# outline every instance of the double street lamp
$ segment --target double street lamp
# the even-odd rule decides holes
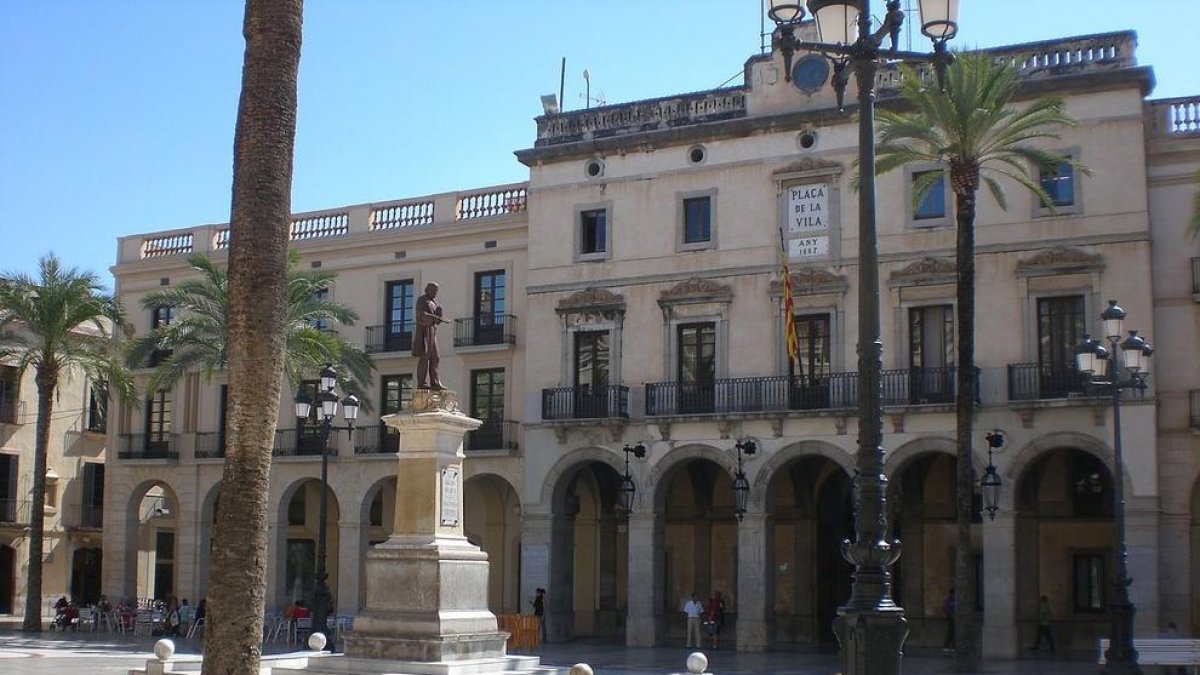
[[[1124,471],[1122,445],[1120,407],[1122,391],[1132,389],[1143,394],[1147,387],[1149,358],[1153,352],[1152,346],[1133,329],[1123,336],[1123,323],[1126,313],[1113,299],[1101,315],[1105,337],[1112,347],[1106,349],[1101,341],[1086,335],[1076,349],[1077,368],[1088,378],[1088,383],[1100,391],[1111,395],[1113,414],[1113,454],[1114,536],[1116,547],[1116,570],[1114,582],[1114,599],[1110,604],[1110,640],[1103,672],[1111,674],[1140,673],[1133,641],[1133,622],[1136,609],[1129,596],[1128,550],[1125,529]],[[1121,354],[1120,365],[1117,356],[1118,348]]]
[[[891,598],[889,568],[900,556],[899,543],[889,538],[885,505],[887,480],[883,467],[881,386],[882,350],[879,309],[879,260],[876,224],[875,138],[874,123],[875,76],[881,61],[932,62],[941,83],[950,58],[945,44],[957,34],[958,0],[919,0],[923,33],[933,41],[933,54],[898,51],[898,37],[904,18],[900,0],[888,0],[882,25],[872,32],[870,0],[809,0],[806,7],[815,17],[821,42],[798,40],[794,31],[806,15],[805,6],[795,1],[771,0],[769,14],[779,29],[775,44],[784,57],[785,79],[791,80],[792,58],[797,49],[822,53],[834,63],[833,83],[841,108],[851,71],[856,75],[858,93],[860,180],[859,184],[858,387],[859,447],[855,464],[860,479],[856,496],[856,540],[842,542],[843,556],[855,566],[852,596],[840,610],[834,627],[842,649],[843,672],[849,675],[900,673],[901,648],[908,632],[903,610]],[[885,37],[891,39],[891,50],[881,50]]]
[[[313,597],[312,618],[313,631],[328,632],[328,617],[332,596],[327,582],[326,559],[327,539],[326,535],[328,515],[327,508],[329,439],[334,428],[343,429],[352,434],[359,409],[359,398],[351,393],[341,401],[342,413],[347,423],[345,427],[334,427],[332,423],[337,414],[339,402],[335,390],[337,383],[337,372],[330,366],[326,366],[320,373],[320,389],[317,393],[315,402],[302,388],[295,398],[295,413],[298,421],[297,430],[298,435],[303,424],[309,417],[313,406],[318,404],[322,439],[321,482],[319,504],[319,522],[315,588]]]

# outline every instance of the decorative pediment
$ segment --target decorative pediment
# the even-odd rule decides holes
[[[840,174],[845,167],[840,163],[821,158],[805,157],[782,168],[775,170],[773,174],[777,180],[786,180],[791,178],[818,175],[833,175]]]
[[[659,304],[663,305],[676,303],[731,302],[733,294],[730,286],[716,282],[712,280],[694,277],[681,282],[670,288],[663,291],[660,295]]]
[[[892,272],[889,278],[889,286],[901,286],[936,285],[954,283],[957,270],[956,262],[951,259],[928,256],[906,266],[899,270]]]
[[[1096,272],[1104,269],[1103,257],[1099,254],[1092,254],[1077,248],[1060,246],[1043,250],[1024,260],[1018,262],[1016,268],[1017,276],[1035,276],[1060,274]]]
[[[621,295],[599,288],[589,287],[559,301],[557,308],[560,312],[566,310],[589,309],[600,307],[606,307],[619,306],[624,309],[624,299]]]
[[[809,295],[823,293],[844,293],[848,288],[848,283],[845,276],[836,274],[827,270],[814,267],[803,267],[789,274],[793,295]],[[770,283],[770,296],[775,297],[782,295],[782,280],[777,278]]]

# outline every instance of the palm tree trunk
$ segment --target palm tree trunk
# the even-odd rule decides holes
[[[262,628],[266,594],[268,493],[272,440],[277,421],[284,353],[287,254],[303,1],[299,0],[247,0],[244,27],[246,45],[241,96],[236,126],[229,273],[229,393],[228,448],[214,533],[212,566],[210,571],[203,670],[214,675],[258,675],[260,666]]]
[[[25,607],[22,629],[26,631],[42,631],[42,595],[43,583],[45,480],[49,442],[49,434],[53,408],[53,400],[58,378],[57,372],[51,372],[51,367],[46,367],[46,371],[39,370],[35,376],[38,393],[38,405],[30,514],[29,551]]]
[[[958,354],[956,406],[956,546],[954,584],[956,590],[955,627],[955,671],[960,672],[977,672],[979,666],[980,640],[975,611],[974,555],[971,534],[974,506],[974,480],[972,454],[973,420],[976,393],[975,346],[975,247],[974,242],[975,190],[956,195],[957,227],[956,247],[958,320],[957,327]]]

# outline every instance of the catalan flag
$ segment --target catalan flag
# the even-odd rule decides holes
[[[782,270],[782,281],[786,343],[787,350],[790,364],[798,361],[799,341],[795,322],[794,303],[790,275],[785,254]]]

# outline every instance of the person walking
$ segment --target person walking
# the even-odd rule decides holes
[[[946,622],[946,629],[943,647],[943,651],[952,651],[955,647],[955,624],[956,602],[956,592],[955,588],[950,588],[949,592],[944,602],[943,606]]]
[[[708,602],[705,614],[704,620],[706,631],[710,639],[711,647],[714,651],[719,648],[719,643],[720,633],[723,627],[725,616],[725,604],[719,591],[714,591]]]
[[[1052,620],[1052,609],[1047,595],[1042,595],[1039,599],[1037,614],[1038,614],[1038,623],[1035,643],[1031,649],[1035,651],[1039,650],[1044,637],[1048,645],[1049,649],[1052,654],[1056,651],[1052,634],[1050,628]]]
[[[693,593],[690,600],[685,603],[683,607],[683,613],[685,614],[687,627],[686,640],[686,647],[691,648],[691,647],[702,648],[701,633],[701,623],[705,608],[701,602],[699,593]]]
[[[534,614],[537,619],[539,627],[539,639],[542,644],[547,643],[547,636],[545,618],[545,598],[546,590],[540,587],[536,589],[535,596],[531,602],[534,609]]]

